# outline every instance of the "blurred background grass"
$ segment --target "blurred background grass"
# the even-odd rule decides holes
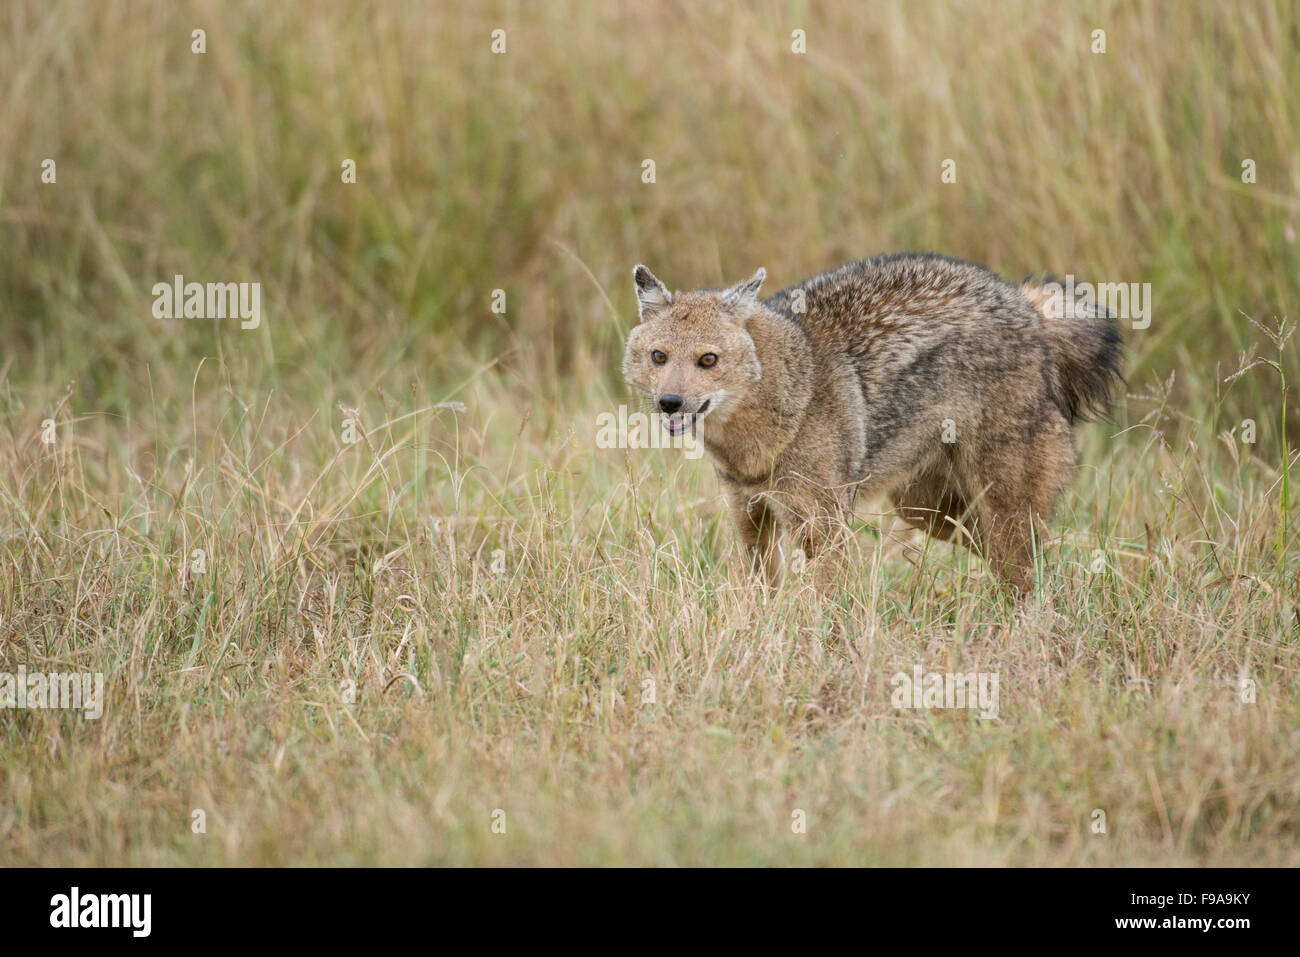
[[[1037,269],[1099,281],[1152,283],[1152,327],[1130,334],[1132,384],[1175,371],[1178,396],[1206,398],[1257,335],[1242,313],[1265,321],[1292,312],[1300,273],[1299,8],[1293,3],[775,3],[744,9],[721,3],[260,4],[15,1],[0,9],[0,322],[7,384],[47,403],[75,379],[79,405],[125,415],[146,379],[162,415],[182,412],[199,357],[217,357],[226,379],[290,391],[330,408],[339,382],[419,380],[437,398],[486,361],[497,360],[505,386],[559,403],[574,381],[601,381],[617,392],[622,332],[632,317],[630,265],[645,260],[677,288],[733,280],[764,264],[773,290],[839,262],[889,250],[930,249],[983,262],[1015,279]],[[234,323],[154,319],[150,287],[178,273],[193,281],[262,281],[265,323],[252,333]],[[1235,393],[1236,412],[1259,419],[1262,445],[1276,440],[1272,379],[1257,375]],[[57,185],[41,184],[43,159],[57,160]],[[357,184],[340,182],[343,159],[357,161]],[[940,183],[940,163],[956,160],[957,183]],[[792,30],[806,30],[807,54],[791,53]],[[207,54],[191,53],[193,29],[206,30]],[[492,290],[506,290],[506,314],[490,311]],[[1244,158],[1257,163],[1257,184],[1241,183]],[[506,53],[491,53],[491,31],[506,30]],[[1106,30],[1106,53],[1091,53],[1093,29]],[[643,159],[656,161],[657,182],[641,182]]]

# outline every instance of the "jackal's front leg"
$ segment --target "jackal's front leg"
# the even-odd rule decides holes
[[[839,508],[819,507],[799,525],[796,539],[813,574],[814,586],[819,594],[827,596],[838,582],[847,560],[848,542],[848,530],[847,517]]]
[[[779,531],[775,515],[762,501],[745,501],[739,493],[728,494],[732,510],[742,542],[745,546],[751,572],[762,576],[768,585],[774,587],[779,583],[780,569],[778,541]]]

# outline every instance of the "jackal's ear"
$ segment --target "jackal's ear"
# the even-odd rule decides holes
[[[722,300],[726,305],[738,304],[746,300],[752,300],[756,299],[758,291],[766,277],[766,271],[761,266],[752,277],[732,287],[722,294]]]
[[[636,265],[633,273],[637,296],[639,319],[644,322],[654,313],[672,303],[672,295],[665,285],[644,265]]]

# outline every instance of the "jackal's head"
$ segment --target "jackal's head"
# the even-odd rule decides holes
[[[749,279],[727,289],[673,293],[643,264],[634,269],[640,323],[629,334],[623,368],[627,383],[647,396],[655,411],[665,413],[664,425],[673,436],[685,432],[708,415],[723,422],[749,389],[760,377],[762,371],[753,340],[745,329],[748,319],[761,308],[756,296],[766,274],[761,268]]]

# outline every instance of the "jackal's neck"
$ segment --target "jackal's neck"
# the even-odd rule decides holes
[[[725,421],[704,429],[704,445],[724,472],[741,477],[752,477],[768,473],[781,453],[797,433],[806,412],[812,392],[812,349],[804,331],[789,320],[763,310],[749,320],[745,328],[753,340],[761,368],[761,378],[752,385]]]

